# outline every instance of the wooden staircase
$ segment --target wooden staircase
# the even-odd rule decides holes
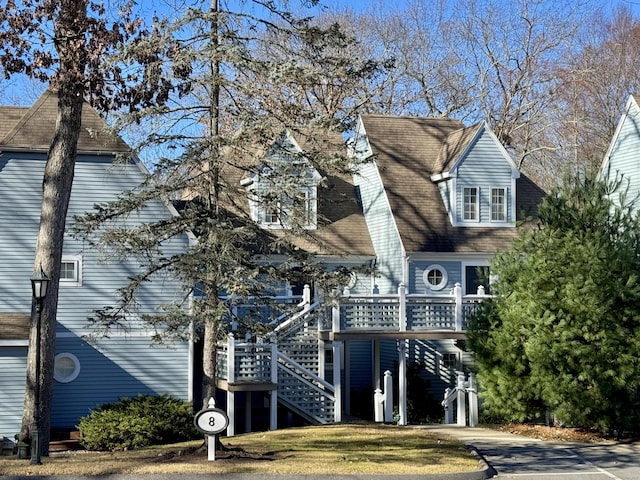
[[[335,422],[335,387],[325,379],[324,351],[325,346],[319,335],[319,327],[322,323],[324,317],[319,303],[308,306],[302,311],[277,327],[271,339],[277,345],[278,395],[278,401],[313,424],[323,424]]]

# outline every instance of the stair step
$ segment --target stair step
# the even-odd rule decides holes
[[[62,451],[77,450],[84,449],[80,443],[82,436],[81,432],[77,430],[60,430],[52,429],[50,437],[49,450],[52,451]]]
[[[79,439],[70,439],[68,440],[61,440],[51,441],[49,444],[49,451],[54,452],[66,451],[77,450],[81,450],[85,448],[80,444]]]

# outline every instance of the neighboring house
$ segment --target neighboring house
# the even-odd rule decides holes
[[[279,360],[277,372],[264,372],[262,389],[271,396],[271,427],[277,424],[275,403],[281,402],[310,421],[327,422],[342,419],[345,414],[370,415],[374,389],[380,387],[384,371],[397,369],[400,382],[400,416],[406,415],[406,385],[404,381],[409,363],[419,362],[432,383],[431,393],[440,397],[447,386],[453,385],[456,370],[468,368],[472,355],[464,350],[467,316],[490,289],[489,259],[497,252],[505,250],[516,237],[516,223],[534,214],[544,192],[518,170],[514,163],[485,122],[467,128],[457,120],[371,115],[361,117],[353,143],[353,164],[359,168],[352,182],[362,210],[354,211],[350,221],[366,224],[368,235],[339,230],[339,224],[331,224],[334,239],[343,242],[371,242],[375,253],[373,276],[358,275],[335,304],[306,305],[291,319],[285,319],[274,335]],[[221,388],[227,391],[257,388],[253,381],[260,375],[246,370],[239,374],[228,359],[219,358]],[[255,220],[269,230],[285,228],[278,215],[251,205]],[[332,192],[310,188],[304,198],[321,206],[323,197]],[[336,250],[329,262],[339,264],[351,249]],[[255,345],[229,344],[227,352],[244,347],[255,356]],[[306,177],[312,186],[322,175],[310,170]],[[244,181],[248,189],[256,188],[257,177]],[[260,355],[274,356],[264,344]],[[305,150],[288,136],[299,154]],[[313,406],[306,398],[322,398]],[[300,344],[313,345],[301,352]],[[304,394],[302,384],[312,384]],[[227,404],[235,413],[237,404]],[[343,228],[356,225],[345,221]],[[313,208],[309,218],[316,219]]]
[[[56,357],[51,429],[73,429],[81,418],[99,404],[137,395],[169,393],[185,400],[191,400],[192,350],[187,342],[178,344],[171,349],[152,347],[150,332],[133,325],[128,332],[114,331],[110,337],[89,342],[84,338],[93,332],[87,328],[87,319],[94,310],[117,303],[117,290],[127,285],[130,277],[136,274],[138,265],[135,259],[109,259],[108,252],[98,251],[66,234],[64,241],[56,332]],[[0,434],[12,439],[20,429],[24,398],[31,299],[30,280],[33,270],[35,244],[40,215],[43,173],[49,145],[53,135],[57,111],[57,94],[48,90],[31,108],[0,107],[0,203],[3,207],[0,218],[0,368]],[[137,188],[145,177],[144,169],[137,161],[116,159],[130,151],[121,138],[105,135],[103,119],[90,107],[85,105],[67,221],[69,227],[74,216],[91,210],[94,204],[108,202],[124,191]],[[141,297],[140,313],[151,312],[159,305],[177,298],[179,287],[171,278],[163,277],[147,284]],[[128,222],[142,222],[174,215],[173,208],[159,202],[150,202],[143,211],[128,218]],[[162,243],[166,251],[182,251],[190,240],[184,236]]]
[[[640,97],[631,94],[625,105],[625,110],[618,123],[614,134],[604,158],[600,172],[601,177],[613,180],[622,178],[621,188],[615,195],[626,189],[627,199],[631,201],[640,198],[640,183],[637,179],[640,172],[640,163],[638,154],[640,150]]]

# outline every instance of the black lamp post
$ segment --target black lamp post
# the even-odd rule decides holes
[[[36,350],[35,357],[36,367],[34,391],[35,408],[31,436],[32,440],[31,451],[31,459],[30,464],[35,465],[41,464],[41,454],[39,428],[40,426],[40,361],[41,339],[41,326],[42,304],[44,298],[46,297],[49,280],[40,265],[40,270],[34,272],[31,278],[32,293],[33,297],[36,301],[36,313],[37,317],[36,332]]]

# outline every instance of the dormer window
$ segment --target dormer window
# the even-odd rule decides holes
[[[491,188],[491,203],[490,207],[491,211],[491,222],[502,222],[506,221],[506,188]]]
[[[289,229],[293,228],[316,229],[318,212],[317,203],[318,186],[322,178],[319,173],[308,160],[295,140],[290,135],[284,135],[271,149],[255,173],[241,181],[248,194],[250,210],[253,220],[265,229]]]
[[[253,199],[252,212],[254,212],[254,220],[266,228],[273,229],[281,229],[291,228],[294,223],[306,229],[312,229],[316,228],[317,218],[317,188],[315,185],[300,188],[294,195],[280,194],[276,201],[268,201],[260,202],[254,192]]]
[[[478,221],[479,215],[478,188],[474,187],[466,187],[463,191],[463,219],[466,221]]]

